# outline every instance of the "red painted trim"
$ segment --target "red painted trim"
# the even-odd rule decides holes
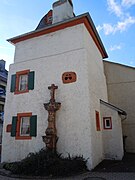
[[[103,58],[106,58],[106,53],[105,55],[104,51],[101,46],[94,31],[93,30],[92,26],[89,22],[86,16],[85,17],[81,17],[81,18],[70,21],[71,22],[66,22],[62,24],[56,25],[58,26],[51,27],[47,29],[44,29],[39,31],[35,31],[30,34],[26,34],[26,35],[14,38],[9,40],[11,43],[15,44],[19,42],[27,40],[33,38],[41,36],[47,34],[57,31],[70,27],[80,24],[84,24],[86,27],[88,31],[92,37]]]
[[[30,90],[26,90],[24,91],[15,91],[14,95],[15,93],[15,95],[19,94],[28,93],[29,91]]]
[[[100,119],[99,112],[97,111],[95,111],[96,119],[96,127],[97,131],[100,131],[101,130],[100,125]]]
[[[12,124],[8,124],[6,127],[6,132],[11,132]]]
[[[84,16],[83,18],[77,19],[76,20],[64,23],[50,28],[41,30],[42,31],[34,31],[33,33],[24,35],[24,36],[13,38],[15,39],[9,40],[14,44],[15,44],[22,41],[33,38],[47,34],[60,30],[70,27],[83,23],[84,23]]]
[[[29,73],[31,71],[29,70],[25,70],[17,72],[16,73],[16,86],[14,94],[20,94],[29,92],[28,87],[27,88],[25,91],[19,91],[19,79],[21,75],[24,75]]]
[[[31,140],[32,138],[33,137],[27,136],[20,136],[20,130],[21,118],[24,117],[31,117],[32,116],[32,112],[27,112],[29,113],[18,113],[17,116],[17,124],[16,135],[15,139],[18,140]]]
[[[88,20],[88,19],[85,18],[84,23],[87,29],[94,41],[101,54],[104,59],[106,56],[103,51],[101,47],[95,34],[91,25]]]
[[[30,72],[29,68],[28,70],[24,70],[22,71],[16,72],[16,75],[21,75],[28,74]]]
[[[110,117],[103,117],[103,125],[105,130],[111,130],[112,128],[112,118]],[[108,129],[106,126],[106,122],[104,121],[109,120],[110,122],[110,127]]]

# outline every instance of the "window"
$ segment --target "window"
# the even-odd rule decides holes
[[[49,25],[52,24],[53,19],[52,15],[53,11],[51,10],[45,15],[45,19],[43,20],[45,20],[45,24]]]
[[[52,19],[53,21],[52,16],[48,16],[50,17],[47,17],[47,23],[52,23]]]
[[[33,90],[34,88],[34,71],[30,72],[30,70],[23,70],[25,71],[20,71],[15,74],[12,75],[11,80],[11,86],[10,91],[13,92],[15,93],[13,94],[19,94],[29,92],[29,90]]]
[[[16,74],[16,81],[15,94],[25,93],[29,91],[28,88],[28,77],[30,70],[26,70],[18,72]]]
[[[104,117],[103,120],[104,129],[107,129],[105,130],[109,129],[108,130],[111,129],[112,129],[112,121],[111,117]]]
[[[30,117],[21,117],[21,118],[20,122],[21,120],[20,127],[20,136],[30,136]]]
[[[98,131],[102,130],[100,128],[100,121],[99,112],[97,111],[95,111],[96,117],[96,127],[97,131]]]
[[[24,74],[26,75],[20,75],[19,78],[19,91],[26,91],[28,88],[28,74]]]
[[[64,84],[68,83],[72,83],[76,81],[77,77],[76,79],[76,73],[74,72],[65,72],[64,74],[63,72],[62,79],[62,80]]]
[[[16,140],[24,140],[31,139],[32,136],[36,137],[37,131],[37,117],[36,115],[32,116],[32,113],[18,113],[16,118],[16,116],[15,115],[12,119],[12,125],[11,132],[11,136],[16,138]]]

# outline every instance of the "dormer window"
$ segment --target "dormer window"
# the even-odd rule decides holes
[[[49,23],[52,23],[52,18],[53,20],[52,16],[49,16],[47,19],[48,24]]]

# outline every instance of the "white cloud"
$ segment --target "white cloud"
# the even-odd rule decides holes
[[[121,6],[114,0],[107,0],[109,10],[114,13],[115,13],[115,15],[119,17],[123,15],[123,12]]]
[[[105,35],[114,34],[115,30],[115,27],[110,24],[104,23],[103,26],[100,26],[100,24],[97,28],[98,32],[102,30],[103,30],[103,31]]]
[[[103,29],[102,26],[98,25],[96,28],[98,32],[102,30]]]
[[[110,35],[108,34],[114,33],[115,29],[115,27],[114,27],[110,24],[103,24],[103,28],[105,35]]]
[[[105,23],[101,26],[100,24],[97,28],[98,31],[104,30],[103,31],[105,35],[114,34],[117,32],[122,32],[127,30],[131,25],[135,24],[135,17],[130,16],[130,15],[122,5],[132,6],[131,5],[135,4],[135,0],[121,0],[119,4],[118,5],[118,0],[117,1],[115,0],[107,0],[108,7],[110,11],[114,13],[117,17],[118,18],[117,23],[112,25],[111,23]]]
[[[108,49],[111,51],[120,50],[122,48],[121,45],[115,45],[113,46],[112,46]]]
[[[117,24],[113,25],[112,25],[108,23],[109,24],[105,23],[104,22],[103,26],[99,26],[97,27],[99,31],[103,30],[105,35],[114,34],[117,32],[121,32],[126,31],[129,27],[130,26],[133,24],[135,24],[135,17],[132,17],[130,16],[126,18],[122,21],[117,22]]]
[[[122,0],[122,5],[128,7],[132,7],[130,6],[135,5],[135,0]]]
[[[117,25],[115,29],[115,31],[119,31],[122,32],[126,30],[130,25],[135,24],[135,17],[128,16],[130,17],[126,18],[122,23],[122,21],[117,23]]]
[[[99,26],[101,25],[97,26],[97,30],[98,32],[102,30],[104,31],[105,35],[110,35],[108,34],[114,33],[114,27],[110,24],[104,23],[103,26]]]

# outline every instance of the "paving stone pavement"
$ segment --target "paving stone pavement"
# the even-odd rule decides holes
[[[135,173],[108,173],[94,172],[95,173],[91,172],[93,173],[83,174],[85,175],[79,178],[76,177],[77,180],[135,180]]]
[[[42,179],[49,180],[135,180],[135,173],[108,173],[92,172],[88,172],[90,173],[85,173],[77,176],[65,178],[44,178],[46,177],[41,178],[37,177],[38,178],[31,177],[31,179],[35,180],[39,179],[37,180],[44,180]],[[15,178],[11,177],[13,178],[9,177],[0,175],[0,180],[21,180],[19,179],[23,180],[27,180],[30,178]]]
[[[0,162],[0,180],[26,180],[30,179],[35,180],[44,180],[42,179],[47,180],[135,180],[135,173],[129,173],[125,172],[124,174],[124,172],[116,173],[112,172],[114,173],[104,172],[88,172],[78,175],[70,177],[60,178],[53,178],[49,177],[51,178],[45,177],[36,177],[20,176],[22,177],[11,175],[11,172],[4,169],[3,170],[3,166]]]

